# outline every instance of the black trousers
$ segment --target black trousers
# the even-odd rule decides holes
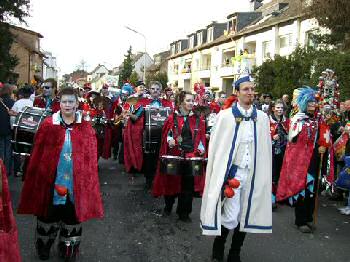
[[[168,196],[164,196],[165,204],[165,211],[171,212],[172,209],[175,202],[175,200],[178,196],[178,203],[176,212],[179,216],[181,218],[186,218],[192,211],[192,204],[194,192],[194,178],[191,176],[186,176],[184,175],[181,182],[182,186],[182,192],[178,195]]]
[[[311,193],[307,190],[306,189],[305,197],[299,197],[295,205],[295,225],[300,226],[306,225],[306,223],[313,222],[313,214],[315,206],[315,199],[314,194],[309,194]]]
[[[67,199],[66,204],[64,205],[56,205],[50,204],[48,208],[48,212],[47,216],[43,217],[38,217],[38,220],[44,223],[49,223],[62,222],[67,225],[75,225],[79,224],[75,212],[75,208],[73,203]]]
[[[159,153],[158,151],[154,153],[144,153],[143,158],[144,156],[143,163],[143,169],[144,175],[146,179],[146,183],[151,186],[156,172],[158,159],[159,155]]]
[[[231,247],[229,251],[228,259],[227,260],[228,262],[235,261],[240,261],[240,254],[241,248],[243,245],[246,234],[246,233],[239,230],[240,226],[239,223],[238,225],[234,230],[232,237]],[[230,231],[230,230],[223,226],[221,226],[221,236],[216,236],[215,241],[214,239],[212,254],[212,258],[220,261],[223,260],[226,240]]]
[[[280,174],[283,162],[284,155],[284,151],[279,154],[273,154],[272,169],[272,182],[276,185],[277,185],[280,177]]]

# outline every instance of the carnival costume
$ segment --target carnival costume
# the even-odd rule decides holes
[[[264,113],[252,106],[247,110],[243,109],[238,103],[228,109],[220,111],[216,124],[210,138],[208,162],[206,173],[206,178],[200,216],[203,235],[213,235],[217,236],[214,241],[212,258],[221,261],[224,255],[224,246],[230,229],[234,229],[230,251],[228,257],[228,261],[240,261],[240,250],[245,238],[245,232],[254,233],[272,233],[272,225],[271,188],[272,159],[270,129],[268,116]],[[229,187],[228,183],[233,178],[240,182],[233,197],[225,197],[224,191]],[[249,76],[236,80],[235,87],[238,91],[241,83],[250,82]]]
[[[206,149],[205,124],[204,119],[196,115],[192,112],[188,115],[183,115],[180,110],[175,110],[175,112],[168,117],[163,127],[162,134],[162,141],[159,154],[160,158],[167,156],[178,156],[186,158],[190,158],[204,156]],[[201,195],[203,191],[205,178],[204,172],[198,176],[193,177],[190,173],[189,166],[187,161],[183,161],[178,168],[179,173],[170,175],[161,170],[160,165],[160,161],[158,161],[157,173],[155,177],[152,193],[154,197],[164,196],[165,202],[165,207],[164,211],[167,215],[171,213],[176,197],[178,197],[177,213],[182,220],[186,220],[192,211],[192,202],[194,194]],[[172,139],[176,141],[175,146],[170,149],[168,142]]]
[[[74,258],[78,251],[82,230],[81,223],[90,219],[103,217],[103,209],[99,185],[97,169],[97,149],[95,133],[90,124],[84,121],[80,113],[76,113],[75,122],[69,125],[64,122],[59,111],[44,120],[36,134],[34,146],[26,173],[26,178],[22,191],[18,210],[18,214],[32,214],[37,216],[36,241],[36,247],[40,258],[44,260],[49,258],[50,249],[59,231],[59,246],[60,254],[66,258]]]

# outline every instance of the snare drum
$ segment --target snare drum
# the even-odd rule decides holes
[[[171,113],[171,109],[167,107],[159,108],[145,107],[145,127],[143,135],[143,147],[145,153],[155,153],[160,146],[163,125],[170,114]]]
[[[184,174],[190,176],[200,176],[204,174],[204,169],[205,171],[207,159],[206,158],[198,157],[193,157],[191,158],[186,158],[185,161],[185,170]]]
[[[161,173],[168,175],[181,175],[183,171],[183,168],[184,158],[183,158],[179,156],[164,155],[160,157],[160,169]]]
[[[17,116],[13,126],[13,140],[11,140],[13,148],[13,153],[17,155],[30,155],[33,145],[34,137],[40,125],[44,119],[52,114],[51,112],[41,108],[33,107],[25,107],[23,111],[20,112]]]

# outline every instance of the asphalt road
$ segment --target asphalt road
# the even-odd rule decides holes
[[[166,218],[159,216],[163,205],[163,199],[154,199],[144,188],[144,179],[140,174],[133,177],[123,172],[123,168],[112,161],[100,161],[100,183],[104,201],[105,219],[89,221],[83,225],[83,237],[79,261],[97,262],[101,261],[142,262],[152,261],[157,262],[210,261],[213,238],[201,235],[199,224],[200,199],[195,199],[192,216],[192,223],[184,223],[177,220],[176,213]],[[344,216],[339,214],[335,208],[342,206],[343,202],[330,202],[321,198],[318,228],[314,234],[303,234],[297,231],[293,224],[294,215],[292,208],[285,206],[281,207],[273,215],[273,234],[265,235],[248,234],[242,250],[242,261],[249,262],[316,262],[350,262],[350,216]],[[21,253],[24,262],[39,261],[35,254],[34,245],[35,218],[31,216],[17,215],[16,219],[18,224]],[[14,207],[17,206],[22,183],[19,178],[9,177],[12,198]],[[52,257],[50,261],[57,261],[57,250],[52,250]]]

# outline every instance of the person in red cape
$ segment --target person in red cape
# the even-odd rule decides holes
[[[26,172],[26,178],[22,191],[18,210],[18,214],[32,214],[37,216],[36,239],[36,248],[40,259],[45,260],[49,259],[50,250],[59,231],[59,249],[60,255],[67,259],[75,257],[78,252],[82,233],[81,223],[93,218],[102,218],[104,214],[99,185],[97,166],[97,149],[95,132],[89,123],[84,121],[79,111],[77,113],[78,101],[77,96],[73,89],[65,88],[60,91],[60,111],[45,119],[39,128],[35,136],[33,149]]]
[[[176,97],[176,110],[168,118],[163,126],[160,153],[160,158],[164,156],[182,156],[187,158],[204,156],[206,151],[205,120],[192,112],[194,102],[194,98],[192,94],[182,90]],[[186,221],[190,221],[189,215],[192,210],[192,202],[195,191],[200,194],[204,191],[205,175],[194,177],[186,173],[175,175],[170,175],[162,173],[158,163],[157,173],[155,177],[152,192],[153,196],[157,197],[164,196],[165,202],[164,215],[170,215],[176,198],[178,197],[177,213],[180,220]],[[185,172],[186,168],[184,167],[180,169]]]
[[[158,108],[163,107],[167,107],[172,108],[172,104],[170,101],[160,98],[162,87],[161,83],[157,81],[154,82],[151,82],[149,90],[151,98],[143,98],[139,99],[133,110],[133,114],[129,113],[130,118],[127,124],[124,135],[124,153],[125,167],[128,173],[132,170],[132,168],[138,171],[144,170],[146,181],[147,187],[151,187],[156,167],[158,153],[143,154],[143,132],[145,123],[144,116],[144,110],[146,106],[154,107]]]
[[[58,97],[56,97],[57,83],[56,81],[52,79],[47,79],[42,85],[43,91],[42,95],[35,98],[33,104],[34,107],[44,108],[45,109],[50,110],[54,113],[60,110],[59,101]]]
[[[276,199],[276,192],[281,170],[285,151],[288,140],[289,125],[290,123],[289,119],[284,116],[284,104],[282,100],[276,100],[273,108],[274,110],[270,116],[269,115],[270,121],[270,130],[272,142],[272,204],[273,210],[277,208]]]
[[[315,91],[308,87],[298,89],[299,93],[296,100],[299,111],[291,120],[289,134],[289,141],[287,145],[280,175],[277,191],[277,201],[289,199],[290,203],[295,206],[295,223],[299,230],[304,233],[311,233],[313,229],[313,215],[315,204],[315,191],[317,183],[319,168],[320,154],[325,153],[326,148],[317,143],[318,139],[317,135],[319,128],[319,122],[315,115],[316,106]]]
[[[109,86],[106,84],[104,84],[101,90],[101,97],[103,98],[104,110],[104,114],[108,121],[114,119],[113,103],[109,95],[109,91],[108,90]],[[111,158],[112,152],[112,127],[109,123],[105,125],[104,136],[104,141],[102,154],[102,158],[107,159]]]
[[[5,165],[0,158],[0,179],[1,183],[0,188],[0,261],[4,261],[19,262],[21,261],[20,251],[18,239],[18,234],[16,222],[13,213],[10,193],[6,171]]]

